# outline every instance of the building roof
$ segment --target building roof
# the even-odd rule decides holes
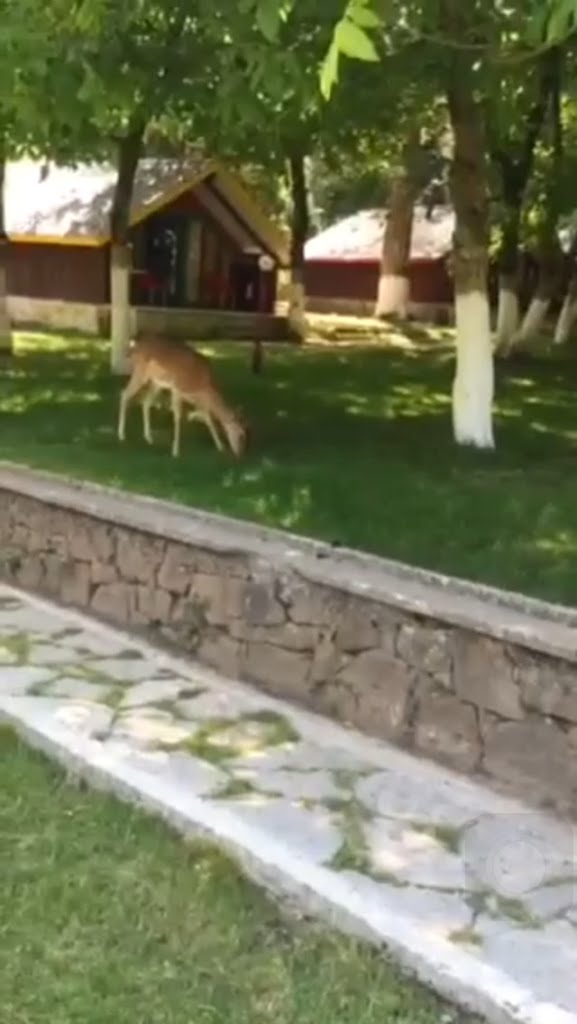
[[[7,234],[13,241],[77,245],[101,245],[110,241],[109,219],[116,180],[116,168],[111,164],[80,164],[75,167],[50,165],[45,175],[41,161],[22,160],[9,163],[6,169],[5,188],[5,214]],[[164,207],[185,192],[210,180],[216,183],[219,195],[233,208],[270,253],[285,265],[288,258],[288,249],[285,237],[263,212],[238,179],[217,162],[198,155],[181,159],[144,159],[140,161],[135,180],[130,222],[132,227]]]
[[[387,219],[386,211],[377,209],[363,211],[343,219],[306,242],[305,255],[306,261],[351,262],[380,262],[383,238]],[[436,206],[428,217],[425,207],[419,206],[415,208],[410,259],[414,261],[439,259],[450,253],[455,222],[454,211],[449,207]]]

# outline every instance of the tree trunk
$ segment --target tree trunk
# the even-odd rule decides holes
[[[499,285],[499,303],[495,347],[508,352],[519,330],[520,313],[518,292],[519,284],[519,259],[521,214],[527,187],[533,170],[536,144],[542,131],[548,107],[558,85],[559,67],[558,54],[554,51],[547,51],[541,58],[539,66],[536,97],[528,115],[524,138],[520,149],[515,156],[501,147],[500,142],[491,147],[492,159],[500,174],[502,183],[502,193],[505,209],[502,240],[499,255],[500,280]]]
[[[288,169],[291,197],[291,234],[290,257],[289,308],[288,314],[289,331],[296,340],[305,341],[308,328],[305,310],[305,260],[304,251],[309,229],[309,207],[304,155],[296,152],[290,155],[288,161]]]
[[[563,258],[562,253],[556,237],[542,246],[538,257],[539,273],[537,288],[529,305],[519,329],[511,341],[511,348],[525,344],[535,338],[544,327],[551,304],[560,287],[562,274]]]
[[[408,272],[412,235],[414,207],[418,192],[418,185],[407,166],[393,181],[383,242],[377,299],[375,309],[375,316],[379,318],[395,317],[406,319],[408,311],[410,285]]]
[[[503,232],[499,255],[499,290],[497,322],[494,345],[495,349],[507,349],[511,340],[518,330],[520,317],[519,293],[519,245],[520,223],[520,206],[508,206],[504,215]]]
[[[574,268],[569,284],[567,293],[558,319],[554,336],[554,345],[563,345],[570,339],[573,327],[577,318],[577,269]]]
[[[561,111],[562,84],[564,57],[562,48],[554,47],[547,54],[544,77],[546,85],[546,100],[545,111],[550,105],[550,119],[552,154],[552,163],[550,171],[550,186],[544,220],[540,232],[540,241],[538,250],[539,277],[535,295],[530,303],[520,328],[512,339],[510,347],[526,343],[534,338],[544,326],[552,301],[558,290],[562,279],[563,259],[557,232],[562,200],[559,184],[562,180],[563,142],[563,123]]]
[[[492,409],[494,389],[494,374],[488,287],[488,188],[483,127],[481,112],[474,95],[469,65],[460,57],[456,57],[448,89],[449,108],[454,137],[454,156],[451,181],[456,217],[453,263],[456,315],[456,369],[453,388],[453,423],[455,440],[460,444],[485,449],[494,448]],[[449,8],[454,9],[452,2],[446,2]]]
[[[118,142],[118,172],[110,220],[111,233],[110,278],[111,340],[111,368],[113,373],[122,374],[127,373],[128,363],[128,353],[131,336],[130,286],[131,254],[129,243],[130,213],[135,177],[142,148],[145,125],[141,121],[135,123],[127,135]]]
[[[571,243],[568,255],[570,270],[566,296],[558,318],[554,336],[554,345],[564,345],[570,338],[573,326],[577,317],[577,233]]]
[[[0,158],[0,357],[12,356],[13,352],[13,343],[10,319],[8,309],[8,282],[9,240],[5,230],[4,198],[5,192],[4,184],[6,164],[3,154]]]

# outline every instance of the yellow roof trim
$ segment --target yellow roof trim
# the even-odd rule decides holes
[[[13,234],[9,234],[8,237],[11,242],[31,244],[50,244],[64,246],[98,247],[104,245],[108,240],[108,238],[88,236],[61,236],[39,235]]]
[[[227,191],[226,197],[233,200],[238,209],[242,213],[247,224],[262,240],[283,266],[289,266],[289,241],[286,233],[279,229],[269,217],[260,209],[239,177],[231,172],[217,161],[213,161],[216,177],[221,179]]]
[[[201,171],[190,176],[188,180],[180,183],[162,194],[154,203],[150,203],[140,207],[135,212],[130,221],[130,227],[134,227],[156,213],[157,213],[175,201],[188,191],[193,189],[215,171],[214,163],[210,160]],[[106,241],[111,240],[108,235]]]

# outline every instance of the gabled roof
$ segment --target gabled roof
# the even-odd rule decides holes
[[[47,174],[43,175],[43,165],[40,161],[22,160],[9,163],[6,169],[5,188],[5,214],[7,234],[13,241],[94,246],[106,244],[110,239],[109,220],[116,179],[116,168],[110,164],[82,164],[72,167],[49,165]],[[132,227],[164,207],[183,193],[208,181],[214,182],[219,194],[263,244],[266,249],[285,266],[288,258],[288,245],[283,234],[264,213],[239,180],[216,161],[197,155],[182,159],[144,159],[140,161],[135,180],[130,222]]]
[[[310,261],[351,262],[380,262],[383,238],[388,215],[385,210],[373,209],[359,212],[336,223],[308,241],[305,248],[305,260]],[[426,207],[419,206],[415,208],[410,258],[412,261],[438,259],[448,254],[451,250],[455,219],[453,210],[449,207],[436,206],[428,217]]]

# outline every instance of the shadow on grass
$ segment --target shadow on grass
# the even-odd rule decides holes
[[[271,345],[262,378],[250,375],[248,349],[244,345],[203,346],[214,357],[215,369],[226,393],[250,417],[256,442],[246,459],[238,464],[216,452],[204,428],[191,424],[186,432],[180,461],[169,457],[170,419],[164,409],[155,413],[157,441],[152,450],[143,444],[139,409],[134,407],[129,423],[130,439],[123,447],[114,438],[120,382],[108,374],[106,350],[95,343],[50,342],[26,337],[0,379],[0,457],[46,468],[317,536],[425,566],[569,602],[577,602],[577,434],[576,367],[573,361],[543,363],[527,358],[497,365],[497,453],[491,454],[456,449],[450,438],[450,395],[453,356],[448,346],[423,349],[366,348],[293,350]]]

